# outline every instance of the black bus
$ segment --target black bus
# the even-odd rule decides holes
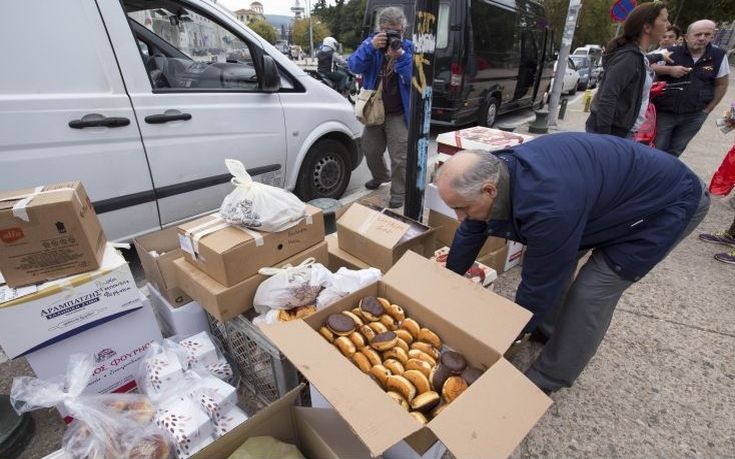
[[[433,125],[458,126],[473,123],[492,127],[498,114],[542,105],[543,97],[553,74],[554,54],[552,34],[542,6],[534,0],[452,0],[440,2],[438,16],[431,121]],[[407,0],[368,0],[363,26],[363,37],[374,31],[378,12],[388,6],[401,6],[409,22],[406,37],[410,38],[414,19],[414,2]]]

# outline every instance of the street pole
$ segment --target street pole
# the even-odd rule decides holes
[[[415,14],[412,39],[413,43],[413,61],[409,113],[406,176],[406,191],[404,213],[407,217],[420,221],[423,213],[423,196],[427,179],[427,165],[433,82],[439,0],[417,0],[415,4]]]
[[[312,59],[313,63],[314,55],[313,32],[312,22],[311,5],[310,0],[307,0],[307,4],[309,25],[309,35],[310,51],[310,55]]]
[[[550,126],[556,126],[557,123],[559,102],[563,86],[563,81],[566,70],[577,21],[581,7],[581,0],[570,0],[568,10],[567,18],[565,24],[564,31],[557,61],[556,71],[554,77],[554,81],[549,100],[549,116],[548,120]]]

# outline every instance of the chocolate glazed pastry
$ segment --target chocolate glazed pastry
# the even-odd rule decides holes
[[[468,385],[472,385],[483,373],[482,371],[476,368],[472,367],[468,367],[462,372],[461,376],[467,383]]]
[[[458,375],[462,373],[467,366],[465,358],[460,354],[454,351],[445,351],[441,356],[441,363],[449,369],[453,374]]]
[[[371,340],[370,345],[376,350],[381,351],[385,351],[390,349],[396,346],[398,338],[394,332],[388,331],[377,335]]]
[[[359,304],[359,307],[363,315],[368,319],[372,321],[377,321],[385,313],[385,309],[383,305],[377,298],[369,296],[362,299]]]
[[[448,378],[452,375],[450,370],[444,365],[440,364],[433,369],[430,376],[430,381],[434,390],[440,394],[445,383]]]
[[[354,321],[349,317],[343,314],[331,314],[327,319],[327,327],[334,333],[341,336],[347,336],[355,331],[356,325]]]

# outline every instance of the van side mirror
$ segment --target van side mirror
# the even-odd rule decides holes
[[[261,81],[261,90],[265,92],[277,92],[281,86],[280,82],[281,82],[277,66],[274,60],[271,56],[265,55],[263,57],[263,75]]]

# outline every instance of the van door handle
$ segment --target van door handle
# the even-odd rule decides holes
[[[188,113],[184,113],[177,111],[168,111],[161,114],[157,114],[146,116],[145,119],[146,123],[153,124],[161,124],[173,121],[184,121],[192,119],[192,115]]]
[[[77,120],[73,120],[68,123],[69,127],[75,129],[81,129],[91,127],[108,127],[112,128],[128,126],[130,123],[130,119],[123,117],[108,117],[98,114],[88,114]]]

